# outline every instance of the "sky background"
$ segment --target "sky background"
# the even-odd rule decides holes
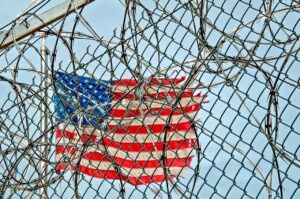
[[[254,69],[250,68],[242,72],[242,74],[232,87],[225,84],[202,90],[208,94],[209,103],[205,105],[198,115],[204,127],[199,130],[200,142],[202,147],[200,177],[196,186],[200,198],[267,198],[267,192],[260,177],[244,154],[238,153],[239,150],[245,151],[247,156],[257,164],[264,176],[267,176],[271,169],[269,161],[272,159],[270,147],[266,147],[267,139],[259,130],[259,126],[263,128],[269,91],[265,88],[263,76]],[[281,118],[278,142],[299,163],[299,138],[300,126],[299,109],[300,91],[289,84],[281,82],[279,86],[279,113]],[[254,8],[260,8],[261,1],[256,0],[241,2],[235,1],[209,1],[215,4],[209,8],[208,18],[214,22],[215,26],[229,33],[241,24],[235,19],[242,19],[244,23],[260,15],[255,9],[247,9],[250,2]],[[100,36],[110,39],[116,27],[119,32],[123,17],[124,9],[118,1],[98,1],[86,7],[84,14],[85,18]],[[83,175],[80,185],[79,193],[89,199],[97,196],[112,198],[117,196],[119,188],[119,183],[115,181],[113,188],[110,181],[94,179]],[[300,175],[299,169],[280,160],[284,191],[284,198],[300,198],[300,192],[296,190]],[[0,27],[4,26],[16,17],[32,1],[26,0],[0,1]],[[69,186],[70,172],[66,172],[64,180],[48,189],[53,198],[69,198],[73,193],[73,187]],[[299,52],[287,62],[289,67],[284,68],[282,78],[291,83],[299,82],[300,71],[299,66]],[[181,61],[186,59],[186,49],[176,53],[177,45],[174,41],[169,49],[168,44],[170,39],[162,36],[161,47],[167,54],[176,55],[176,59]],[[294,31],[299,33],[299,13],[293,13],[287,16],[278,14],[277,19],[287,27],[295,27]],[[257,32],[262,29],[262,21],[258,21],[254,26],[253,30],[246,28],[239,33],[242,38],[247,36],[249,40],[257,40],[259,36]],[[270,48],[267,44],[257,50],[257,55],[279,56],[282,51],[280,45]],[[209,73],[204,73],[197,76],[203,84],[208,85],[223,81],[223,79]],[[61,68],[71,70],[68,66],[69,59],[65,49],[61,43],[61,49],[57,56],[57,67],[61,61]],[[126,197],[140,198],[145,187],[136,187],[126,184]],[[222,34],[207,28],[207,42],[214,47],[220,39]],[[282,60],[260,65],[275,76]],[[221,51],[232,56],[245,53],[243,49],[240,53],[229,45],[230,41],[226,41]],[[83,42],[76,42],[74,50],[79,58],[84,54],[87,44]],[[192,43],[194,36],[188,35],[182,45],[183,47],[192,46],[191,54],[196,54],[196,45]],[[292,38],[291,33],[278,31],[278,24],[274,23],[272,27],[278,38],[285,40],[288,34]],[[36,74],[30,74],[23,72],[17,77],[20,81],[30,83]],[[110,78],[104,70],[105,66],[100,66],[96,71],[96,78]],[[5,94],[0,99],[0,105],[6,101],[5,95],[11,90],[8,86],[0,83],[0,88]],[[186,30],[179,28],[174,37],[181,41]],[[39,57],[34,54],[27,53],[33,63],[39,65]],[[55,38],[48,37],[46,43],[51,51]],[[173,27],[162,21],[161,27],[166,26],[166,34],[170,33]],[[91,49],[100,55],[103,49],[96,49],[97,45],[91,43]],[[65,28],[70,30],[74,21],[72,17],[67,22]],[[123,66],[118,66],[119,71],[116,75],[120,77],[125,70]],[[274,172],[273,186],[278,190],[278,183]],[[98,62],[87,66],[88,70],[93,71]],[[233,63],[223,62],[223,68],[230,68]],[[148,60],[152,51],[148,49],[144,55]],[[5,66],[5,62],[0,58],[0,70]],[[171,61],[165,60],[160,63],[166,67]],[[219,66],[211,61],[210,67],[214,69]],[[186,174],[186,180],[191,179],[191,172]],[[146,189],[147,197],[153,196],[150,191]],[[11,57],[15,56],[17,51],[11,50]],[[245,48],[251,48],[252,43],[247,43]],[[18,110],[13,110],[10,114],[15,115]],[[59,1],[51,1],[54,6]],[[187,17],[183,19],[187,22],[191,19]],[[108,60],[104,56],[103,63]],[[158,64],[153,59],[152,64]],[[78,29],[85,31],[82,26]],[[237,71],[231,70],[232,75]],[[53,102],[49,105],[53,109]],[[233,13],[231,16],[224,13]],[[244,101],[239,100],[240,95]],[[142,42],[141,47],[146,44]],[[273,71],[273,67],[278,69]],[[129,74],[125,71],[125,76]],[[289,49],[288,45],[284,47]]]

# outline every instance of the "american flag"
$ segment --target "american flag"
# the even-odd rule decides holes
[[[54,98],[56,117],[58,124],[56,132],[56,158],[58,171],[71,170],[86,174],[97,178],[108,179],[119,179],[135,185],[139,185],[162,182],[168,178],[168,180],[183,176],[185,169],[190,166],[194,153],[197,140],[194,125],[195,118],[205,97],[200,93],[196,94],[196,89],[181,89],[186,77],[174,78],[149,78],[142,82],[131,79],[126,79],[107,81],[97,81],[89,77],[75,75],[57,72],[56,77],[57,81],[55,85],[57,91]]]

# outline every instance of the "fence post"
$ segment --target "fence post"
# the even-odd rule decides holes
[[[47,98],[47,68],[48,50],[45,44],[46,33],[41,35],[42,39],[42,43],[40,51],[41,51],[41,98],[43,99],[43,103],[41,103],[41,119],[40,123],[41,137],[41,144],[40,146],[41,152],[43,159],[47,160],[48,158],[48,150],[47,143],[48,141],[46,132],[48,123],[47,120],[47,113],[46,115],[48,101]],[[47,166],[48,168],[47,162],[41,161],[40,164],[40,170],[42,178],[41,181],[42,188],[40,190],[40,194],[42,199],[48,199],[47,192],[47,186],[44,185],[47,181]]]

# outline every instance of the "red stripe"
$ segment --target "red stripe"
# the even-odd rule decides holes
[[[80,172],[88,175],[93,177],[105,179],[118,179],[125,180],[127,179],[123,176],[120,178],[117,172],[118,171],[112,170],[115,168],[111,168],[111,170],[105,170],[90,168],[80,165],[79,164],[78,171]],[[76,170],[76,166],[71,166],[70,169],[74,171]]]
[[[111,133],[126,134],[124,133],[137,134],[148,134],[147,127],[143,126],[128,126],[120,127],[117,125],[108,125],[109,131]],[[168,132],[183,131],[187,131],[191,130],[191,126],[192,126],[190,122],[181,122],[183,123],[174,124],[170,124],[170,129],[166,131]],[[148,125],[148,129],[153,133],[158,133],[165,132],[165,130],[166,124],[155,124],[151,125]],[[76,136],[76,133],[70,131],[64,130],[63,132],[65,132],[64,137],[74,140]],[[56,132],[56,137],[57,139],[63,137],[62,131],[58,129]],[[97,137],[96,135],[92,135],[94,143],[95,142],[97,141]],[[87,133],[83,133],[83,136],[88,135],[86,136],[90,135]],[[83,138],[80,140],[84,142]]]
[[[109,157],[99,152],[93,151],[92,151],[85,153],[82,157],[82,158],[93,161],[106,162],[111,162],[111,160],[113,160],[115,164],[125,168],[134,168],[138,169],[143,168],[153,168],[162,167],[161,161],[159,160],[133,160],[128,157],[124,158],[118,157]],[[185,167],[190,165],[193,157],[193,155],[191,155],[191,156],[183,158],[166,158],[165,161],[165,166],[170,167]],[[62,151],[61,153],[67,153],[63,151]],[[73,147],[76,151],[77,151],[75,147]],[[62,147],[64,146],[59,146]]]
[[[56,137],[59,138],[64,136],[67,137],[71,139],[75,139],[76,135],[75,133],[68,131],[58,129],[57,131],[56,129]]]
[[[128,182],[131,184],[136,185],[143,185],[147,184],[154,183],[162,182],[166,180],[165,177],[165,175],[154,175],[152,176],[140,176],[139,178],[131,177],[128,178]],[[168,179],[170,180],[174,179],[174,176],[170,175],[168,175]]]
[[[139,97],[135,96],[134,94],[128,93],[118,92],[114,92],[114,94],[112,100],[119,100],[123,99],[134,100],[139,100]]]
[[[58,145],[56,148],[56,149],[55,153],[57,154],[64,153],[68,153],[72,155],[76,153],[77,151],[76,147],[68,146],[62,146]]]
[[[114,80],[113,85],[116,86],[129,86],[127,87],[131,86],[135,86],[137,85],[137,81],[133,79],[122,79],[120,80]]]
[[[90,134],[84,133],[81,135],[77,134],[79,133],[70,132],[72,131],[62,130],[58,129],[57,131],[56,129],[56,138],[66,137],[70,139],[75,140],[76,136],[81,136],[80,139],[81,142],[96,142],[98,138],[96,135],[92,135]]]
[[[69,164],[67,163],[58,163],[56,167],[56,170],[60,171],[63,170],[67,169],[67,168]]]
[[[163,151],[164,149],[164,142],[148,143],[127,143],[115,142],[108,138],[104,138],[103,141],[105,146],[107,146],[126,151],[139,152],[149,152],[157,150],[158,151]],[[174,152],[175,152],[180,149],[184,149],[193,148],[195,145],[196,141],[193,139],[184,139],[186,140],[172,141],[167,141],[165,150],[174,150]]]
[[[163,149],[164,142],[162,141],[154,143],[140,143],[132,142],[134,143],[122,142],[115,142],[108,138],[103,138],[103,139],[100,144],[110,147],[127,151],[143,152],[144,151],[154,151],[152,150],[162,151]],[[173,150],[189,148],[193,148],[195,145],[195,140],[193,139],[186,139],[182,136],[182,140],[177,140],[175,141],[170,138],[172,140],[169,140],[165,143],[167,146],[166,150]],[[59,146],[57,149],[58,152],[63,152],[64,149],[61,149]],[[97,136],[93,135],[97,138],[92,141],[94,143],[98,142]],[[65,136],[66,138],[73,139],[73,136],[67,137],[69,136]],[[89,134],[85,134],[81,135],[84,136],[89,137]],[[71,132],[67,133],[71,135]],[[61,138],[62,137],[58,137],[57,139]],[[72,149],[68,149],[68,151],[70,150]],[[84,142],[86,141],[81,141]],[[65,143],[68,144],[70,143]]]
[[[117,164],[121,166],[121,167],[130,168],[137,168],[135,169],[144,168],[155,168],[160,167],[162,166],[160,160],[133,160],[128,157],[124,158],[116,157],[111,157],[115,162]],[[192,160],[193,156],[188,156],[190,157],[182,158],[167,158],[165,161],[165,165],[169,167],[174,166],[178,167],[182,167],[189,166]],[[82,157],[88,160],[99,161],[105,161],[109,160],[109,158],[103,154],[99,152],[88,152]]]
[[[128,177],[118,173],[117,171],[113,170],[101,170],[90,168],[83,166],[79,166],[78,169],[79,172],[86,174],[93,177],[105,179],[117,179],[122,180],[134,185],[142,185],[152,183],[162,182],[165,181],[165,176],[163,175],[146,176],[142,176],[138,178],[134,177]],[[168,175],[169,180],[172,180],[174,177],[170,175]],[[76,168],[75,166],[71,166],[71,170],[76,170]]]
[[[179,78],[172,78],[168,79],[162,78],[149,78],[150,83],[145,85],[165,85],[178,84],[184,81],[185,79],[185,77],[183,76]],[[114,86],[134,86],[138,85],[138,81],[137,81],[133,79],[123,79],[119,80],[114,80]]]
[[[127,133],[134,134],[148,134],[148,130],[149,130],[153,133],[169,132],[182,131],[186,131],[191,130],[192,125],[191,122],[181,122],[183,123],[172,124],[168,125],[170,126],[169,130],[166,124],[156,124],[144,126],[132,126],[134,125],[129,126],[125,126],[121,127],[118,125],[108,125],[108,129],[110,133],[127,134]]]
[[[150,96],[156,99],[165,99],[167,97],[178,97],[180,96],[181,98],[192,97],[194,96],[194,90],[190,90],[182,92],[182,93],[177,92],[170,90],[172,91],[167,92],[163,92],[151,93],[146,93],[145,96]]]
[[[60,140],[57,138],[66,137],[70,139],[74,140],[76,136],[76,133],[70,131],[64,130],[65,134],[64,136],[61,132],[63,131],[59,129],[57,130],[56,131],[56,139]]]
[[[184,81],[185,80],[185,76],[183,76],[179,78],[172,78],[168,79],[162,78],[151,78],[150,80],[150,84],[159,85],[165,85],[178,84]]]
[[[97,141],[98,137],[95,135],[86,134],[82,134],[81,137],[81,141],[84,142],[93,142],[93,143]]]
[[[194,95],[194,90],[187,90],[189,91],[185,91],[181,94],[178,92],[173,91],[165,92],[150,93],[146,93],[143,95],[144,99],[144,101],[151,101],[154,99],[152,98],[159,100],[165,99],[167,97],[175,97],[188,98],[197,97],[197,95]],[[114,92],[112,101],[113,100],[118,100],[122,99],[133,100],[139,100],[140,98],[134,94],[126,92]],[[132,90],[131,92],[133,92]]]
[[[163,109],[159,107],[146,109],[142,109],[145,115],[150,114],[156,113],[157,114],[160,116],[167,116],[171,114],[172,112],[172,115],[183,115],[183,113],[189,113],[197,111],[200,109],[200,104],[196,104],[189,106],[181,108],[182,107],[177,107],[179,108],[175,110],[172,108],[163,108]],[[141,115],[141,111],[137,109],[138,110],[131,110],[117,109],[113,109],[111,110],[110,111],[110,116],[113,117],[125,118],[132,117],[136,117]]]
[[[113,168],[110,170],[105,170],[90,168],[85,166],[79,165],[78,167],[74,166],[70,166],[70,169],[74,171],[78,171],[92,177],[104,179],[117,179],[122,180],[134,185],[143,185],[151,183],[156,183],[165,181],[165,175],[142,176],[136,177],[131,177],[123,176],[125,175],[119,173],[115,170],[112,170]],[[63,167],[60,165],[56,167],[56,170],[60,171],[65,170],[66,166]],[[175,177],[171,175],[168,175],[168,179],[171,180]]]

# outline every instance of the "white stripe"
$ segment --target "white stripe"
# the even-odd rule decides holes
[[[179,93],[182,92],[182,88],[181,90],[180,85],[177,84],[177,86],[175,85],[144,85],[140,87],[140,92],[147,94],[155,94],[159,92],[166,92],[164,93],[173,92]],[[117,85],[113,85],[112,88],[112,92],[118,92],[134,94],[135,92],[135,91],[139,90],[137,86],[133,86]]]
[[[121,158],[127,160],[135,161],[156,160],[160,160],[164,152],[160,151],[146,151],[142,152],[138,151],[137,152],[131,151],[122,151],[122,150],[111,147],[106,147],[106,148],[102,145],[90,144],[89,146],[85,146],[85,147],[79,143],[76,143],[72,142],[67,145],[65,145],[59,141],[58,141],[57,145],[63,146],[67,146],[76,147],[77,151],[85,150],[85,153],[92,152],[98,152],[104,154],[106,150],[107,150],[107,152],[110,156],[115,157]],[[170,150],[165,150],[166,158],[187,158],[193,155],[193,148],[189,148],[188,149]]]
[[[76,142],[81,142],[79,139],[82,134],[94,135],[98,138],[95,140],[99,140],[103,137],[108,138],[115,142],[128,143],[153,143],[164,140],[165,133],[163,132],[156,134],[115,134],[98,130],[93,131],[93,129],[91,128],[86,128],[81,131],[75,132],[76,135],[74,140],[68,139],[67,137],[57,138],[58,140],[61,139],[65,139],[60,141],[61,143],[65,142],[66,144],[71,142],[78,143]],[[192,130],[188,130],[190,131],[182,131],[168,132],[167,135],[167,140],[170,141],[179,141],[189,139],[196,139],[196,136],[194,131]],[[64,129],[60,129],[63,131],[68,131],[73,132],[74,127],[71,125]]]
[[[148,115],[144,116],[146,117],[134,117],[124,118],[112,117],[108,117],[108,125],[118,126],[120,129],[122,125],[125,126],[135,126],[156,125],[163,125],[170,121],[169,125],[170,124],[176,124],[180,123],[189,122],[194,119],[197,112],[195,111],[196,112],[187,113],[183,115],[166,116]],[[97,130],[94,128],[83,128],[75,127],[75,126],[72,128],[67,127],[71,130],[68,130],[76,133],[83,130],[86,131],[91,131],[91,132],[95,131],[95,134]],[[64,129],[66,128],[65,124],[60,124],[58,129]]]
[[[163,116],[149,115],[144,116],[146,117],[139,116],[141,117],[120,118],[114,117],[108,117],[108,125],[112,125],[117,126],[121,128],[121,125],[128,126],[136,126],[153,125],[166,124],[169,120],[170,122],[170,124],[176,124],[184,122],[189,122],[191,118],[193,120],[197,112],[191,112],[193,113],[188,113],[184,115],[176,115],[169,117],[171,116]]]
[[[170,101],[163,100],[143,101],[142,102],[138,100],[130,100],[126,99],[118,100],[113,100],[111,106],[112,104],[112,109],[129,110],[145,109],[154,108],[163,108],[161,109],[168,108],[172,108],[172,106],[175,102],[176,99],[174,98],[172,99],[170,99]],[[197,104],[201,104],[204,99],[203,97],[195,97],[191,98],[182,98],[177,104],[177,108],[180,108],[190,106]]]
[[[164,175],[164,171],[162,165],[161,167],[155,168],[148,168],[146,167],[145,169],[141,168],[128,168],[120,167],[121,171],[122,174],[128,177],[135,177],[137,178],[143,176],[149,176],[160,175]],[[113,170],[113,167],[107,167],[110,165],[105,165],[100,163],[100,165],[98,161],[91,161],[84,159],[82,159],[80,163],[80,165],[90,168],[97,169],[106,170],[110,168],[110,170]],[[167,173],[175,176],[179,176],[178,175],[183,169],[183,167],[170,167],[167,169]],[[101,167],[104,166],[106,166],[105,167]]]
[[[162,166],[155,168],[146,168],[148,167],[142,168],[131,168],[121,167],[120,166],[121,172],[124,176],[131,177],[135,177],[137,178],[143,176],[145,176],[164,175],[164,171]],[[97,161],[89,160],[82,158],[80,161],[80,166],[88,167],[89,168],[99,170],[112,171],[116,171],[114,168],[113,164],[111,162],[103,161]],[[167,169],[167,174],[169,175],[170,174],[176,176],[181,173],[184,169],[183,167],[178,167],[172,166]],[[77,164],[79,160],[78,158],[73,158],[72,160],[72,164],[73,166],[77,165]],[[63,159],[62,154],[58,154],[57,156],[58,160]],[[63,163],[62,161],[59,162]]]
[[[165,133],[163,132],[164,133],[154,134],[107,134],[107,136],[104,136],[115,142],[128,143],[154,143],[165,140],[164,139]],[[194,131],[190,130],[191,131],[185,131],[171,132],[167,133],[167,141],[178,141],[190,139],[196,139],[196,136]]]
[[[104,161],[94,161],[83,158],[81,158],[80,165],[85,166],[93,165],[96,168],[106,170],[114,170],[114,167],[112,162]],[[77,164],[79,160],[80,155],[80,151],[72,155],[67,152],[62,153],[64,154],[57,154],[55,158],[57,162],[62,163],[68,163],[69,160],[73,166],[77,165]],[[71,158],[65,162],[64,160],[64,156],[69,157],[67,158]],[[87,164],[90,162],[91,162],[91,164]],[[82,164],[85,163],[84,165]],[[97,167],[96,165],[97,163]]]

